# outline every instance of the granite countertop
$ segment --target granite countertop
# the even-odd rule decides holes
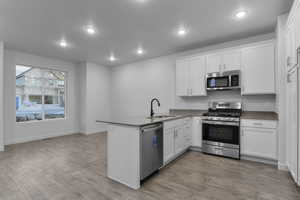
[[[184,118],[188,117],[199,116],[203,116],[203,113],[207,112],[207,110],[185,109],[170,109],[170,114],[165,114],[167,115],[171,115],[171,117],[157,118],[147,118],[147,116],[137,116],[117,117],[106,119],[96,120],[96,122],[128,126],[139,127],[156,123],[167,121]],[[278,116],[277,113],[273,112],[250,111],[244,111],[242,114],[241,119],[245,119],[264,120],[278,120]]]
[[[278,116],[277,113],[273,112],[268,112],[252,111],[244,111],[242,114],[241,119],[246,119],[263,120],[278,120]]]
[[[120,117],[116,117],[108,119],[98,120],[95,121],[97,122],[110,124],[123,125],[128,126],[139,127],[156,123],[173,120],[188,117],[187,115],[175,115],[171,117],[155,118],[148,118],[148,116],[136,116]]]
[[[195,116],[203,116],[204,113],[208,112],[208,110],[194,109],[170,109],[170,111],[169,111],[171,115],[183,115],[188,116],[186,115]]]

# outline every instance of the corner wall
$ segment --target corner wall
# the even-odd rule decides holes
[[[106,119],[110,119],[111,97],[111,70],[109,67],[103,66],[88,62],[81,64],[80,68],[80,81],[81,93],[80,97],[81,103],[81,108],[80,129],[81,133],[88,134],[97,133],[101,132],[106,131],[106,125],[101,123],[96,122],[96,120]]]

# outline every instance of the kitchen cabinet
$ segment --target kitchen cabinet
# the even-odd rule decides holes
[[[197,56],[199,57],[194,57],[182,59],[176,61],[176,95],[179,96],[206,96],[206,86],[205,82],[206,70],[206,61],[204,56]]]
[[[184,150],[185,144],[185,131],[184,127],[179,127],[175,128],[175,130],[174,145],[174,149],[175,155],[180,153]]]
[[[221,58],[220,54],[210,54],[212,55],[207,55],[207,73],[220,72],[221,70]]]
[[[190,61],[190,88],[191,92],[190,96],[205,96],[207,95],[206,90],[206,82],[205,84],[206,78],[206,61],[204,56],[200,56],[200,57],[191,58]]]
[[[275,94],[275,49],[273,41],[270,42],[242,49],[242,95],[268,94]]]
[[[180,60],[177,60],[176,63],[176,95],[179,96],[189,96],[189,89],[190,91],[189,85],[190,87],[189,80],[189,76],[190,72],[189,68],[189,64],[188,60],[184,59]]]
[[[201,148],[202,146],[202,121],[201,117],[193,117],[192,122],[192,146],[195,147]]]
[[[190,147],[192,142],[191,133],[191,118],[187,118],[183,119],[175,120],[164,122],[164,162],[165,164],[171,161],[177,157],[179,155]]]
[[[277,160],[277,122],[268,120],[242,120],[241,125],[241,154],[246,156],[250,156],[274,160]]]
[[[164,161],[167,161],[171,159],[174,155],[174,129],[167,129],[165,130],[164,131]]]
[[[241,51],[239,50],[230,50],[232,51],[227,51],[215,54],[207,55],[207,72],[209,73],[227,71],[236,70],[240,70],[241,66]]]

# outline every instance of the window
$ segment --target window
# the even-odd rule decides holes
[[[66,72],[58,71],[59,70],[44,69],[40,68],[18,65],[16,67],[16,122],[32,121],[52,119],[65,118],[65,96],[66,76]]]

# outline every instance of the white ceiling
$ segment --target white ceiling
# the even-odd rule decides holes
[[[5,42],[6,47],[31,53],[77,62],[86,60],[106,65],[111,65],[107,58],[113,51],[118,60],[114,65],[123,64],[147,58],[169,54],[175,52],[197,48],[207,45],[270,32],[274,31],[277,16],[288,11],[294,0],[0,0],[0,39]],[[92,37],[85,34],[81,27],[91,23],[97,27],[99,33]],[[173,33],[180,24],[185,24],[189,30],[189,34],[184,38],[179,38]],[[241,8],[245,9],[249,12],[247,18],[239,21],[233,19],[234,13]],[[65,49],[58,47],[56,42],[63,37],[72,45]],[[134,52],[140,44],[146,49],[147,54],[141,57]]]

